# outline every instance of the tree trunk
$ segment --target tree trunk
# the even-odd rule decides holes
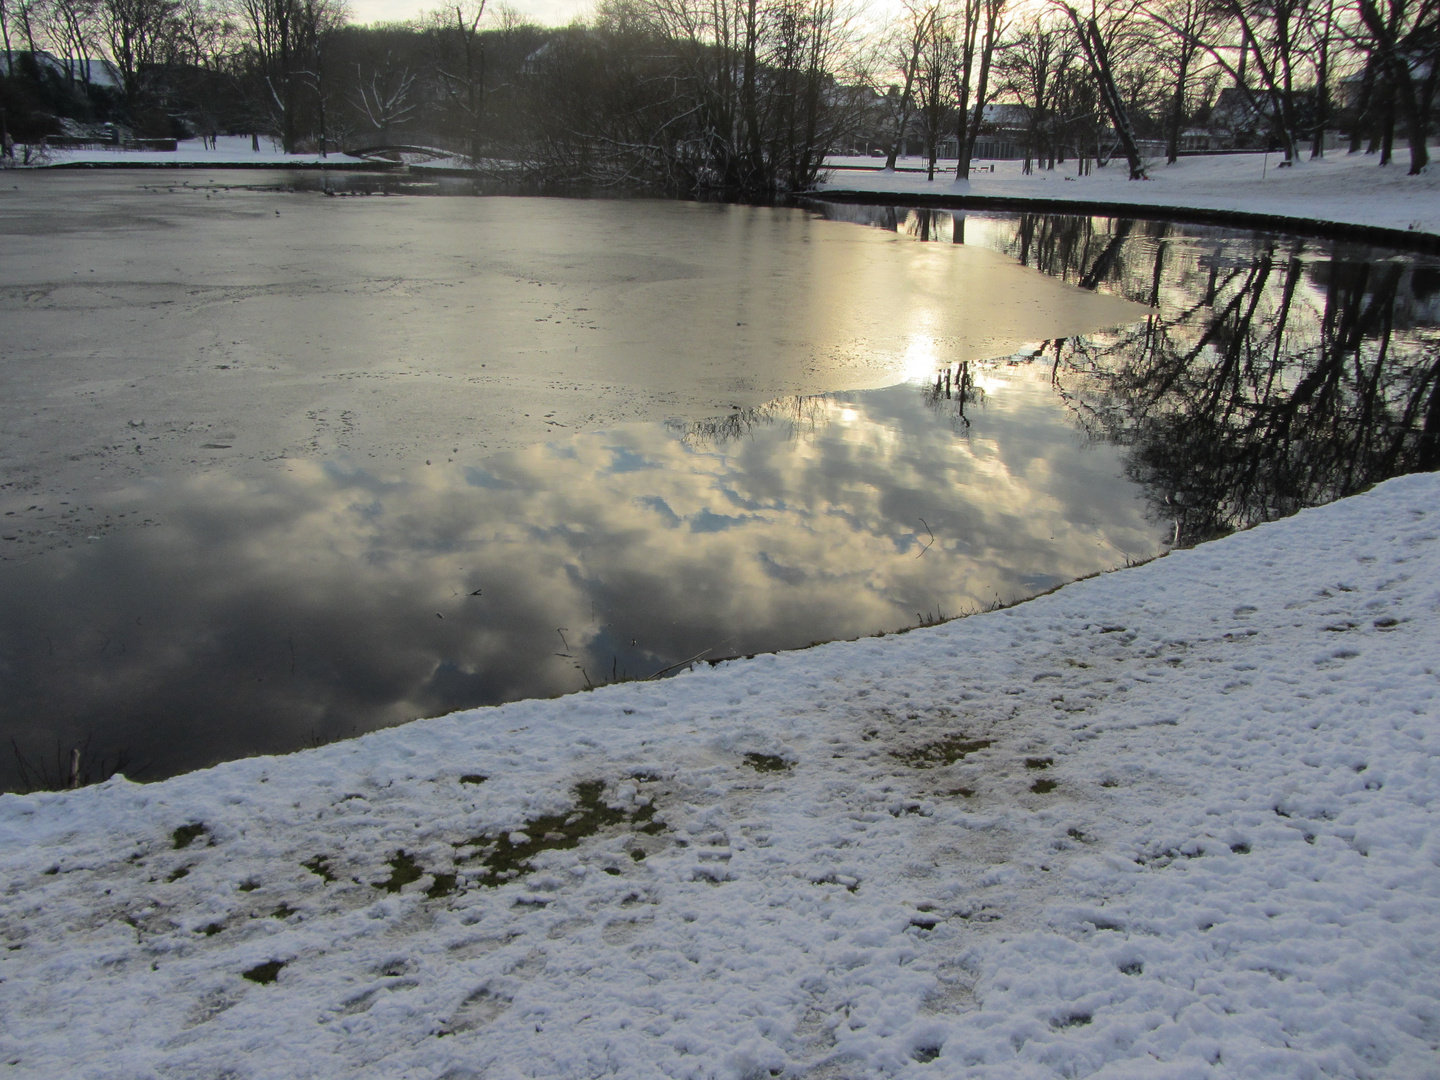
[[[1429,158],[1426,143],[1431,96],[1434,88],[1436,54],[1431,50],[1429,71],[1423,85],[1423,99],[1412,75],[1409,55],[1401,49],[1394,30],[1381,15],[1374,0],[1359,0],[1358,9],[1362,20],[1374,39],[1376,48],[1384,62],[1391,90],[1386,111],[1386,131],[1381,164],[1388,164],[1391,158],[1396,104],[1404,111],[1411,153],[1410,175],[1416,175],[1425,168]]]
[[[903,152],[914,82],[918,69],[919,60],[925,37],[925,30],[922,24],[914,28],[911,51],[905,71],[905,81],[900,103],[900,114],[898,127],[886,161],[885,170],[892,171],[896,168],[897,157]]]
[[[1393,145],[1395,125],[1395,90],[1393,84],[1387,87],[1387,92],[1380,132],[1380,165],[1385,166],[1391,163],[1393,155]]]
[[[1364,128],[1371,111],[1375,79],[1375,67],[1373,60],[1367,63],[1362,78],[1359,99],[1351,130],[1349,152],[1353,154],[1358,152],[1364,136]]]
[[[960,64],[956,72],[957,122],[957,154],[956,181],[968,180],[970,169],[969,147],[973,145],[969,130],[971,71],[973,66],[980,8],[980,0],[966,0],[964,11],[963,40]]]
[[[1184,95],[1188,77],[1190,51],[1187,45],[1183,44],[1175,88],[1171,104],[1167,145],[1167,163],[1175,164],[1178,159],[1179,146],[1184,114]]]
[[[1079,12],[1067,4],[1064,9],[1074,25],[1097,83],[1108,115],[1126,155],[1131,180],[1147,179],[1130,122],[1114,79],[1109,57],[1096,18],[1082,22]]]
[[[1323,158],[1325,149],[1325,130],[1329,117],[1330,108],[1328,78],[1329,74],[1329,49],[1333,26],[1334,0],[1327,0],[1324,29],[1316,65],[1315,129],[1311,155],[1312,159]]]
[[[756,0],[748,0],[745,17],[745,43],[742,76],[741,107],[746,129],[750,171],[756,176],[764,172],[764,161],[758,112],[756,83],[757,63],[756,55],[759,32],[759,15]]]
[[[986,18],[985,35],[981,44],[980,68],[976,89],[976,96],[968,132],[968,142],[963,151],[966,178],[968,178],[975,145],[984,116],[984,110],[987,103],[989,75],[999,32],[998,22],[1002,3],[993,0],[985,6]]]

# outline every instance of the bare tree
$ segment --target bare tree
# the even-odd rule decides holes
[[[360,64],[356,63],[355,103],[383,141],[389,134],[391,128],[412,116],[418,107],[411,94],[417,77],[388,51],[380,63],[373,66],[367,74]]]
[[[606,7],[595,30],[573,27],[555,34],[527,60],[536,156],[550,174],[586,174],[605,183],[631,182],[642,177],[676,190],[717,190],[748,198],[766,198],[811,186],[822,168],[825,151],[846,136],[861,89],[836,78],[853,52],[853,22],[835,0],[630,0]]]
[[[431,32],[437,47],[436,70],[443,81],[448,100],[463,113],[468,131],[469,156],[472,164],[479,162],[485,119],[487,62],[485,38],[478,32],[486,7],[486,0],[458,0],[450,7],[437,10],[431,17]]]
[[[1209,40],[1218,20],[1213,0],[1165,0],[1151,8],[1142,10],[1163,16],[1153,19],[1156,27],[1164,33],[1154,52],[1161,66],[1170,77],[1171,86],[1166,114],[1166,143],[1167,161],[1172,164],[1178,160],[1179,145],[1192,86],[1196,77],[1203,42]]]
[[[85,85],[89,85],[91,72],[88,58],[92,48],[97,12],[96,0],[50,0],[43,13],[42,20],[46,37],[65,62],[67,79],[72,85],[78,78]]]
[[[962,0],[957,34],[959,45],[955,54],[957,62],[954,78],[958,111],[957,128],[958,155],[956,183],[968,180],[976,144],[990,100],[990,76],[996,53],[1007,27],[1007,0]]]
[[[175,0],[101,0],[99,11],[100,24],[112,59],[120,76],[125,96],[132,106],[138,103],[141,92],[141,80],[147,69],[151,68],[163,57],[176,5]]]
[[[1383,12],[1375,0],[1356,0],[1359,17],[1368,36],[1367,44],[1376,65],[1383,74],[1406,122],[1411,158],[1409,174],[1416,175],[1424,169],[1429,159],[1426,145],[1437,78],[1440,74],[1440,9],[1435,0],[1390,0]]]
[[[1307,0],[1218,0],[1214,12],[1228,25],[1239,30],[1239,44],[1206,36],[1210,27],[1199,25],[1188,27],[1171,16],[1185,13],[1184,9],[1145,8],[1146,14],[1177,36],[1202,49],[1234,80],[1234,87],[1244,97],[1253,114],[1265,117],[1289,164],[1298,158],[1299,127],[1296,106],[1296,78],[1303,64],[1302,35]],[[1253,88],[1248,73],[1252,68],[1259,85]]]
[[[295,153],[300,135],[300,116],[303,106],[301,91],[308,85],[313,89],[319,81],[316,71],[324,71],[317,63],[316,51],[326,33],[344,21],[343,0],[237,0],[254,68],[270,113],[277,119],[283,146],[287,153]]]
[[[10,23],[9,0],[0,0],[0,40],[2,40],[5,53],[6,67],[5,74],[8,76],[13,74],[11,67],[11,59],[12,53],[9,27]]]
[[[1075,7],[1063,0],[1056,0],[1058,6],[1070,19],[1099,90],[1102,102],[1127,160],[1130,180],[1147,179],[1128,111],[1117,85],[1107,36],[1101,25],[1102,17],[1108,21],[1125,21],[1132,13],[1104,6],[1102,0],[1091,0],[1089,13],[1083,16]]]
[[[1301,0],[1225,0],[1224,12],[1239,22],[1242,32],[1242,41],[1247,44],[1263,89],[1267,95],[1272,125],[1280,141],[1288,163],[1298,159],[1299,133],[1295,107],[1295,76],[1299,61]]]
[[[1069,35],[1064,27],[1056,25],[1049,13],[1043,10],[1033,10],[1025,16],[1008,43],[1000,68],[1005,92],[1018,99],[1025,110],[1027,134],[1022,172],[1030,174],[1033,160],[1053,168],[1056,158],[1053,117],[1054,105],[1066,72],[1073,64],[1075,57],[1073,48],[1067,48]]]
[[[1307,26],[1312,45],[1311,54],[1314,58],[1315,74],[1314,128],[1311,155],[1311,159],[1324,157],[1324,142],[1325,130],[1330,118],[1330,82],[1332,55],[1335,32],[1335,0],[1318,0],[1315,8],[1310,11]]]
[[[12,16],[24,37],[32,58],[37,54],[36,31],[43,22],[46,5],[46,0],[13,0]]]
[[[231,45],[235,29],[224,8],[210,0],[179,0],[172,17],[172,28],[169,42],[172,52],[171,58],[173,62],[205,69],[217,69]]]
[[[951,101],[952,75],[955,62],[952,23],[945,13],[937,8],[932,16],[930,29],[922,53],[916,85],[917,115],[927,163],[927,180],[933,181],[937,162],[939,142],[945,127],[947,109]]]
[[[904,19],[897,30],[897,37],[891,48],[903,81],[896,106],[896,113],[890,148],[887,155],[885,170],[895,170],[898,156],[903,153],[910,115],[914,104],[916,81],[920,73],[921,59],[931,36],[937,13],[936,5],[921,6],[907,0]]]

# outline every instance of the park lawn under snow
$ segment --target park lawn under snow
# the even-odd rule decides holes
[[[260,139],[260,150],[255,150],[248,136],[217,136],[215,149],[211,149],[199,139],[181,140],[174,152],[113,149],[48,149],[45,165],[58,166],[85,164],[98,166],[136,164],[225,167],[242,166],[314,166],[324,164],[340,169],[363,164],[362,160],[336,151],[323,158],[319,153],[285,153],[269,136]]]
[[[456,714],[285,757],[247,759],[144,787],[119,779],[74,793],[0,797],[0,1059],[15,1077],[816,1077],[1429,1077],[1440,1058],[1440,475],[1398,478],[1360,496],[990,613],[923,630],[721,665],[670,679]]]
[[[1408,176],[1408,150],[1400,148],[1392,164],[1380,168],[1377,155],[1332,150],[1316,161],[1304,156],[1291,168],[1278,168],[1280,154],[1205,155],[1182,158],[1173,165],[1151,162],[1148,181],[1130,181],[1123,159],[1077,178],[1074,162],[1024,175],[1021,161],[987,162],[968,181],[955,182],[953,169],[929,182],[923,172],[832,171],[820,191],[978,196],[1102,202],[1119,206],[1172,209],[1180,217],[1187,208],[1271,215],[1295,219],[1297,230],[1317,221],[1440,234],[1440,174],[1434,165],[1417,177]],[[872,166],[884,163],[868,158],[834,157],[828,163]],[[904,159],[898,164],[914,169],[925,165],[920,159]]]

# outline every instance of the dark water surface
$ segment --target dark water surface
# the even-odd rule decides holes
[[[259,474],[212,472],[142,479],[72,509],[126,526],[0,562],[0,731],[37,771],[88,738],[84,767],[97,771],[125,752],[128,776],[150,779],[241,754],[286,750],[448,710],[659,674],[675,665],[884,631],[976,610],[1344,495],[1397,472],[1437,467],[1440,267],[1432,261],[1375,249],[1180,225],[1041,215],[968,214],[817,204],[816,213],[932,243],[980,244],[1053,277],[1150,306],[1147,319],[1104,333],[1031,343],[1014,355],[949,367],[922,325],[909,327],[916,379],[880,390],[791,398],[702,421],[618,425],[497,454],[464,454],[398,475],[338,450],[325,458],[286,460]],[[5,761],[0,782],[21,783],[16,761]],[[50,507],[59,537],[70,506]]]
[[[1048,215],[979,215],[840,205],[822,207],[825,214],[933,242],[982,244],[1061,280],[1149,305],[1151,316],[1116,332],[1051,340],[1042,347],[1054,386],[1076,425],[1091,437],[1124,447],[1125,474],[1141,488],[1157,521],[1170,519],[1181,542],[1200,541],[1343,497],[1391,476],[1440,466],[1440,259],[1351,243],[1159,222]]]

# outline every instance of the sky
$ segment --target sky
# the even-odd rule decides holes
[[[600,0],[509,0],[508,5],[525,18],[543,25],[566,25],[578,18],[585,18],[592,14],[598,5]],[[384,22],[408,21],[440,6],[443,0],[348,0],[354,21],[361,24]],[[872,0],[864,6],[873,13],[897,6],[896,0]],[[497,9],[500,0],[489,0]]]
[[[382,22],[408,21],[440,6],[440,0],[351,0],[349,5],[355,22],[363,24]],[[577,18],[589,15],[596,6],[595,0],[517,0],[509,5],[521,15],[533,21],[547,25],[565,25]]]

